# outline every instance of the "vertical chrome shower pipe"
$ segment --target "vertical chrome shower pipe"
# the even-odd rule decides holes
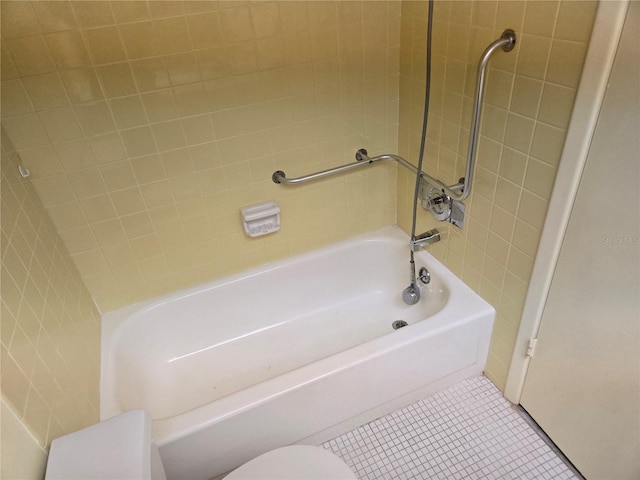
[[[449,197],[449,201],[454,200],[461,201],[467,198],[471,192],[480,126],[486,69],[489,60],[496,51],[501,48],[505,51],[510,51],[515,47],[516,38],[513,30],[508,29],[504,31],[501,37],[489,45],[482,54],[478,67],[472,120],[464,184],[460,184],[454,187],[443,187],[443,194]],[[425,145],[429,105],[431,63],[431,36],[433,12],[433,0],[429,0],[428,28],[427,37],[427,71],[424,114],[423,119],[421,142],[417,169],[412,220],[410,263],[410,284],[402,293],[403,301],[409,305],[416,304],[420,299],[420,291],[416,278],[414,255],[414,250],[413,246],[416,242],[416,215],[418,195],[420,184]],[[461,187],[463,192],[457,193],[453,191]]]
[[[416,237],[417,205],[425,150],[430,98],[431,68],[431,55],[433,22],[434,0],[429,0],[428,5],[426,55],[426,68],[425,97],[420,147],[417,166],[414,192],[412,216],[411,236],[410,245],[415,245]],[[409,305],[415,305],[420,299],[420,288],[417,282],[414,254],[414,248],[410,248],[410,285],[402,291],[402,298],[405,303]]]
[[[473,179],[474,168],[477,151],[477,146],[480,128],[480,123],[487,65],[492,55],[500,48],[505,52],[509,52],[515,47],[516,41],[516,36],[514,30],[508,29],[503,32],[501,37],[489,45],[482,54],[478,67],[476,84],[474,98],[474,103],[470,134],[468,149],[467,162],[464,179],[464,190],[460,193],[456,193],[448,188],[444,191],[454,200],[461,201],[466,199],[470,193]]]

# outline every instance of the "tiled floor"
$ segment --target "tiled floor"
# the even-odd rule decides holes
[[[501,394],[497,388],[485,377],[478,377],[460,383],[427,399],[420,401],[329,441],[321,445],[339,456],[353,469],[360,479],[447,479],[515,479],[558,480],[579,479],[576,475]]]

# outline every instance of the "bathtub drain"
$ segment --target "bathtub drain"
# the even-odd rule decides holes
[[[402,320],[397,320],[393,322],[392,321],[392,325],[393,329],[397,330],[398,329],[404,327],[408,325],[406,321]]]

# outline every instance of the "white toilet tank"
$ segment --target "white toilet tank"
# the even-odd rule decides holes
[[[140,479],[167,480],[157,447],[151,440],[151,422],[149,414],[142,410],[132,410],[92,426],[54,440],[51,445],[46,471],[45,480],[109,480]]]

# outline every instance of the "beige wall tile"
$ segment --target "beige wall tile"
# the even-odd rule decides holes
[[[578,84],[587,47],[586,42],[577,42],[558,39],[554,39],[551,50],[549,61],[547,77],[549,82],[557,83],[564,86],[576,88]]]
[[[149,121],[153,123],[174,119],[179,117],[178,109],[176,104],[174,95],[172,89],[164,89],[142,95],[142,99]]]
[[[7,47],[18,73],[22,76],[27,76],[40,74],[55,71],[55,63],[47,48],[45,40],[43,36],[32,36],[34,37],[14,38],[10,38],[3,42]]]
[[[109,63],[126,61],[126,53],[116,27],[114,26],[105,27],[86,30],[83,33],[90,56],[94,65],[106,64]]]
[[[570,117],[572,110],[575,97],[575,90],[572,88],[568,88],[548,83],[545,84],[540,105],[540,110],[539,119],[544,122],[563,129],[568,127]]]
[[[166,122],[159,123],[151,125],[151,129],[158,151],[163,152],[165,151],[178,149],[187,145],[185,135],[182,127],[182,123],[178,120],[174,120]]]
[[[557,19],[555,37],[561,39],[583,42],[585,38],[589,38],[593,24],[598,3],[591,1],[575,1],[571,2],[561,2]]]
[[[82,68],[78,69],[67,70],[60,72],[61,77],[72,104],[76,104],[101,100],[105,97],[104,96],[95,69],[91,68]]]
[[[30,386],[29,380],[11,356],[8,353],[3,359],[3,367],[2,371],[3,383],[3,393],[7,399],[21,415],[24,413]]]
[[[511,214],[515,214],[517,211],[522,189],[517,185],[504,178],[499,176],[497,180],[495,197],[494,198],[495,204]]]
[[[170,1],[158,2],[153,2],[148,4],[148,6],[151,16],[155,18],[172,17],[172,16],[181,15],[184,13],[184,2],[180,1]]]
[[[510,148],[504,148],[502,154],[500,165],[500,175],[517,185],[521,185],[524,178],[528,157],[523,153],[517,151]]]
[[[146,203],[149,209],[153,209],[157,207],[165,206],[174,203],[174,200],[172,196],[168,181],[165,180],[152,183],[146,184],[140,186],[141,192]]]
[[[109,163],[124,159],[126,156],[121,137],[118,133],[108,133],[110,134],[101,135],[90,138],[89,141],[96,163],[100,164]]]
[[[24,151],[20,155],[23,163],[34,177],[41,177],[61,173],[63,173],[63,166],[54,148],[50,145],[46,146]]]
[[[30,100],[29,95],[22,81],[18,79],[2,81],[1,102],[2,100],[2,117],[14,116],[34,112],[34,107]]]
[[[148,120],[140,96],[136,95],[134,96],[124,97],[111,100],[109,103],[116,125],[118,129],[125,129],[147,124]]]
[[[518,75],[516,75],[510,107],[512,111],[531,118],[535,118],[538,110],[543,85],[541,81]]]
[[[45,40],[52,54],[56,66],[60,69],[74,68],[88,66],[91,62],[88,51],[81,34],[77,31],[64,32],[54,33],[46,35]],[[58,2],[48,2],[53,4]]]
[[[509,251],[508,270],[525,282],[529,281],[533,267],[534,259],[517,248],[514,247]],[[517,320],[516,324],[519,323],[519,316],[515,316],[515,320]]]
[[[76,254],[72,256],[80,274],[84,276],[108,271],[108,265],[106,259],[106,253],[104,249],[96,249]]]
[[[226,49],[223,47],[215,47],[196,51],[196,59],[197,63],[200,67],[200,72],[203,80],[228,79],[231,72],[231,68],[230,61],[226,54]],[[210,101],[209,106],[213,105],[212,101]],[[228,97],[225,101],[229,102]]]
[[[3,6],[3,28],[8,14],[17,20],[4,29],[2,82],[30,77],[30,89],[13,83],[12,103],[2,125],[18,150],[32,151],[31,159],[45,177],[35,178],[58,229],[83,232],[72,247],[94,297],[104,311],[203,280],[203,275],[219,275],[394,222],[395,216],[404,229],[410,216],[409,177],[388,169],[390,182],[379,176],[351,176],[297,193],[269,182],[270,170],[278,168],[293,176],[347,162],[358,147],[367,146],[372,154],[397,151],[415,163],[422,111],[426,2],[224,2],[100,2],[40,3]],[[526,258],[513,253],[510,269],[504,254],[505,243],[533,259],[549,189],[562,147],[566,124],[595,9],[595,2],[437,2],[436,7],[434,84],[426,169],[455,182],[464,167],[476,57],[496,31],[510,26],[520,34],[515,52],[497,55],[492,61],[483,124],[476,199],[471,198],[470,231],[463,231],[437,249],[439,257],[488,298],[495,299],[500,286],[513,276],[521,282],[507,291],[510,298],[522,294],[527,268]],[[267,249],[243,238],[236,212],[244,201],[279,200],[291,217]],[[499,349],[491,352],[488,375],[499,384],[510,360],[503,355],[511,348],[506,333]],[[103,248],[118,243],[127,244],[134,259],[112,271]],[[211,245],[215,237],[218,255],[208,259],[206,268],[196,265],[193,256],[182,258],[191,246]],[[45,152],[56,152],[59,163],[44,163]],[[131,272],[129,289],[120,288],[125,272]],[[90,229],[99,247],[80,252],[90,244]],[[64,185],[67,193],[55,193],[54,180]],[[154,242],[145,259],[144,241]],[[98,259],[93,270],[87,266],[92,255]],[[30,102],[39,111],[45,116],[32,115]],[[373,27],[380,35],[365,35]]]
[[[193,164],[189,155],[189,151],[185,148],[162,153],[161,156],[162,163],[168,178],[182,175],[194,172]]]
[[[505,134],[504,143],[507,146],[525,154],[529,152],[535,123],[533,119],[518,115],[513,114],[509,114],[507,121],[507,126]]]
[[[132,187],[136,185],[136,179],[133,171],[131,167],[131,163],[127,159],[122,161],[116,162],[100,166],[100,172],[105,184],[110,191],[114,191]],[[95,192],[99,194],[104,192]]]
[[[154,27],[159,51],[164,54],[180,52],[189,50],[193,48],[186,18],[182,17],[172,17],[170,18],[163,18],[154,20]]]
[[[71,140],[81,138],[83,133],[75,112],[71,106],[67,107],[44,111],[39,114],[40,119],[45,129],[50,140],[54,143],[62,143]]]
[[[74,106],[75,113],[86,136],[93,136],[105,134],[116,130],[115,124],[107,103],[103,101],[88,103]]]
[[[110,220],[102,221],[96,223],[92,223],[90,226],[99,245],[105,246],[111,244],[125,241],[127,238],[121,223],[120,219],[114,219]],[[104,274],[108,276],[108,273]]]
[[[15,64],[6,46],[5,42],[0,43],[0,56],[2,64],[2,69],[0,69],[0,77],[3,81],[11,79],[19,78],[19,73]]]
[[[164,59],[171,85],[177,86],[193,84],[202,80],[202,74],[196,52],[189,51],[165,56]]]
[[[2,22],[1,24],[3,37],[8,38],[22,37],[39,34],[41,32],[40,25],[30,2],[2,2],[2,12],[1,10]]]
[[[248,6],[239,6],[241,7],[230,8],[220,11],[220,17],[222,28],[223,36],[226,43],[233,43],[242,42],[254,38],[252,23],[250,12]]]
[[[77,23],[71,3],[72,2],[60,1],[58,2],[32,2],[31,4],[36,15],[43,33],[58,32],[72,30],[77,27]]]
[[[120,217],[144,211],[146,207],[140,191],[138,187],[135,187],[111,192],[111,198],[117,213]]]
[[[79,228],[85,225],[85,220],[79,203],[75,201],[52,206],[47,208],[46,210],[54,224],[60,232],[75,228]]]
[[[32,104],[36,110],[43,110],[68,105],[70,102],[62,83],[60,76],[57,72],[47,74],[32,76],[24,79],[23,82]]]
[[[62,174],[58,174],[32,180],[37,193],[45,207],[61,204],[74,200],[75,196],[67,178]]]
[[[60,233],[61,238],[63,239],[68,250],[71,255],[91,250],[98,248],[98,244],[96,240],[93,232],[90,227],[84,226],[79,228],[65,231]]]
[[[158,151],[152,131],[149,125],[135,128],[121,131],[120,134],[122,138],[126,152],[130,158],[152,154]]]
[[[544,199],[525,190],[522,192],[518,212],[518,218],[522,220],[537,229],[541,230],[545,219],[548,202]]]
[[[531,150],[531,155],[551,165],[557,166],[561,155],[566,130],[557,128],[538,122],[535,127],[534,135]]]
[[[530,158],[527,168],[527,172],[525,177],[524,188],[537,195],[548,200],[550,197],[553,187],[553,183],[555,179],[556,169],[552,166],[543,162],[541,162],[534,158]]]
[[[520,37],[520,41],[519,50],[517,58],[517,62],[516,73],[531,78],[540,80],[544,79],[548,61],[550,54],[552,41],[549,37],[544,37],[523,33]]]
[[[110,2],[98,0],[100,1],[77,1],[71,2],[79,23],[84,28],[98,27],[108,25],[112,25],[114,22],[114,17],[111,8]]]
[[[131,161],[131,166],[135,174],[135,178],[139,184],[146,184],[160,181],[166,177],[159,154],[143,157],[139,157]]]
[[[517,247],[525,253],[532,256],[535,256],[537,250],[537,246],[540,235],[540,231],[534,227],[519,219],[517,219],[513,228],[513,245]]]
[[[68,218],[60,221],[59,228],[73,227],[82,216],[78,209],[48,216],[30,181],[13,178],[14,166],[8,155],[2,154],[2,220],[0,228],[5,249],[2,264],[2,327],[0,337],[2,348],[2,396],[17,413],[22,422],[35,437],[41,447],[47,448],[52,438],[98,421],[99,341],[100,317],[66,249],[80,251],[92,247],[91,232],[84,227],[69,231],[67,247],[50,222],[50,217]],[[54,345],[47,332],[57,328],[65,332],[64,344]],[[64,382],[55,367],[65,363],[73,382]],[[60,404],[72,405],[68,412],[63,412],[55,407]],[[81,322],[88,327],[81,331],[74,326]],[[68,344],[75,345],[74,352],[63,347]],[[29,259],[28,267],[21,262],[20,258]],[[86,404],[78,405],[77,398],[85,399]],[[65,297],[66,308],[59,297]],[[91,306],[82,310],[78,305]],[[72,424],[74,428],[64,427]]]
[[[187,17],[188,24],[193,43],[195,48],[199,49],[218,46],[223,43],[221,26],[218,12],[210,12],[197,15],[191,15]]]
[[[263,2],[251,5],[250,8],[251,19],[255,36],[256,38],[271,37],[281,33],[280,7],[278,2],[272,1],[274,2]]]
[[[499,386],[504,385],[520,313],[509,313],[509,324],[502,323],[507,307],[502,297],[519,304],[523,302],[572,106],[596,6],[595,1],[581,6],[572,1],[516,1],[512,2],[474,2],[471,14],[465,2],[436,3],[437,22],[434,28],[435,54],[430,125],[427,147],[427,169],[446,181],[456,181],[464,161],[477,57],[486,44],[494,38],[495,31],[510,27],[518,33],[518,45],[512,54],[498,54],[491,61],[474,189],[467,212],[469,220],[463,231],[445,239],[441,255],[449,267],[460,273],[465,281],[496,306],[498,317],[486,373]],[[417,155],[424,83],[425,2],[402,2],[403,18],[401,39],[399,152],[414,161]],[[411,182],[404,183],[399,176],[398,193],[398,222],[407,230],[411,216],[402,213],[411,210]],[[460,25],[468,25],[466,35],[459,35]],[[562,25],[562,34],[555,24]]]
[[[147,6],[147,2],[143,0],[128,0],[126,1],[113,2],[111,4],[114,16],[118,24],[141,21],[151,18]]]
[[[96,167],[86,169],[78,170],[70,173],[68,176],[69,181],[77,199],[79,199],[99,194],[103,194],[107,192],[107,188],[103,179],[100,169]]]
[[[158,47],[153,23],[150,21],[120,25],[118,29],[122,38],[128,58],[132,60],[143,58],[156,56],[158,53]]]
[[[96,70],[104,91],[107,97],[118,97],[130,95],[137,93],[136,88],[130,68],[128,63],[116,63],[97,67]]]
[[[50,143],[47,135],[39,118],[36,114],[28,114],[14,117],[9,117],[2,120],[2,125],[10,138],[13,146],[19,150],[23,150],[40,146]]]
[[[523,30],[531,34],[550,37],[554,34],[555,22],[559,6],[561,2],[553,0],[547,0],[545,1],[533,1],[527,2]]]
[[[191,117],[181,119],[182,126],[186,137],[186,141],[188,145],[197,145],[212,141],[215,139],[215,135],[211,118],[208,113]],[[253,145],[249,141],[247,145]],[[189,150],[193,152],[193,148]]]
[[[164,59],[161,57],[152,58],[133,61],[129,63],[139,92],[146,92],[170,86],[169,74],[168,74]]]

